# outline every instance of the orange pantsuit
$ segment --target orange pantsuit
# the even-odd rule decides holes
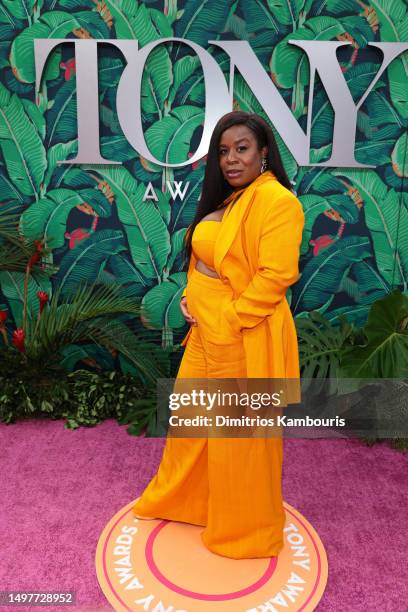
[[[227,208],[221,222],[203,221],[196,228],[193,238],[193,255],[190,262],[186,292],[188,309],[197,322],[189,331],[177,378],[238,378],[299,377],[299,369],[296,334],[292,317],[285,296],[287,287],[299,277],[297,268],[301,235],[303,227],[303,212],[297,199],[278,183],[270,171],[261,175],[243,191],[237,203]],[[217,554],[236,559],[276,556],[283,548],[283,529],[285,521],[281,488],[283,452],[283,438],[179,438],[167,437],[161,462],[157,472],[134,507],[136,514],[189,523],[206,527],[201,533],[202,541],[208,549]],[[197,257],[216,269],[220,278],[209,277],[195,269]],[[269,230],[272,234],[262,246],[270,251],[271,266],[264,268],[267,256],[261,245],[262,235]],[[277,202],[276,214],[284,212],[278,220],[272,206]],[[283,246],[282,239],[289,250],[278,252]],[[205,259],[211,256],[214,267]],[[287,201],[282,208],[282,195]],[[252,245],[252,262],[249,252]]]

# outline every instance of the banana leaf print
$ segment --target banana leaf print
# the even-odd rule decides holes
[[[172,232],[178,229],[187,227],[193,220],[196,208],[202,188],[202,185],[204,177],[204,169],[202,165],[189,172],[188,179],[190,182],[190,186],[183,201],[177,200],[172,204],[172,209],[173,213],[170,227]]]
[[[19,80],[25,83],[34,83],[35,79],[34,52],[34,40],[38,38],[65,38],[70,34],[74,35],[76,30],[80,30],[81,25],[78,19],[73,15],[60,11],[51,11],[51,12],[43,14],[38,22],[27,28],[14,39],[11,49],[10,56],[10,63],[14,73]],[[53,54],[49,61],[44,77],[47,80],[57,78],[60,70],[59,65],[61,56],[61,52],[58,48]]]
[[[64,245],[67,220],[70,211],[76,206],[91,203],[94,210],[101,216],[109,216],[110,212],[110,205],[108,201],[102,193],[96,189],[87,189],[79,190],[78,192],[66,189],[58,189],[49,191],[46,198],[42,199],[28,208],[21,217],[21,230],[26,237],[34,240],[43,237],[47,246],[51,248],[58,248]]]
[[[67,159],[71,156],[72,157],[77,151],[77,140],[75,140],[65,143],[59,143],[49,148],[47,152],[47,168],[43,183],[43,187],[46,189],[49,185],[53,178],[54,173],[58,167],[58,162]],[[65,170],[69,170],[66,167]]]
[[[367,226],[371,233],[377,266],[384,278],[390,286],[402,285],[404,291],[408,289],[408,250],[406,246],[408,242],[408,212],[405,206],[401,206],[397,193],[392,189],[388,189],[375,172],[367,170],[364,174],[357,171],[338,170],[333,173],[337,176],[344,177],[351,185],[357,189],[364,203],[364,209]]]
[[[47,113],[46,117],[47,127],[46,142],[48,147],[60,143],[66,143],[76,138],[77,134],[77,113],[76,90],[75,80],[72,77],[59,88],[54,100],[51,108]]]
[[[395,144],[391,156],[392,168],[395,174],[402,179],[408,177],[408,161],[407,157],[408,143],[408,133],[404,132]]]
[[[406,42],[408,39],[408,12],[405,0],[394,0],[390,2],[387,0],[370,0],[370,4],[374,10],[376,14],[380,28],[380,40],[390,42]],[[408,90],[406,85],[408,77],[408,54],[404,53],[403,55],[395,59],[389,67],[387,71],[390,85],[390,96],[395,107],[404,119],[408,119]]]
[[[106,230],[101,230],[90,236],[79,245],[74,248],[62,258],[56,278],[57,283],[63,297],[71,293],[75,292],[79,285],[91,284],[98,279],[98,275],[103,269],[110,256],[113,254],[122,252],[126,250],[122,231]]]
[[[362,260],[372,255],[369,239],[365,237],[350,236],[335,242],[318,255],[309,260],[304,267],[301,279],[296,284],[292,292],[292,300],[291,307],[295,313],[303,311],[318,310],[325,313],[333,300],[336,292],[338,292],[344,277],[346,276],[353,262]]]
[[[0,83],[0,146],[7,169],[9,178],[21,194],[38,199],[40,184],[43,178],[46,166],[46,156],[45,149],[35,126],[29,118],[22,103],[16,95],[11,93]]]
[[[0,216],[13,208],[20,214],[20,231],[29,239],[41,236],[51,250],[48,259],[58,270],[46,286],[67,295],[80,283],[122,284],[123,295],[143,304],[154,325],[132,318],[133,322],[167,346],[172,343],[173,330],[181,330],[184,324],[177,302],[186,281],[183,265],[185,231],[194,218],[201,192],[206,158],[184,168],[167,168],[144,159],[126,140],[116,110],[116,90],[127,61],[109,44],[99,48],[100,147],[103,157],[121,162],[120,166],[83,166],[58,163],[74,158],[78,149],[75,59],[73,45],[62,45],[51,54],[45,68],[40,91],[34,92],[34,39],[39,38],[136,39],[140,48],[161,38],[180,37],[199,43],[216,61],[228,85],[233,64],[227,54],[207,41],[221,39],[247,41],[302,128],[307,129],[309,70],[306,54],[287,42],[291,39],[342,41],[352,43],[339,50],[339,65],[356,104],[376,76],[381,58],[367,43],[378,41],[400,42],[408,39],[406,2],[402,0],[261,0],[221,2],[214,0],[145,0],[0,0]],[[355,156],[359,162],[374,165],[375,169],[299,167],[272,124],[285,169],[305,210],[305,226],[301,249],[301,279],[287,294],[295,317],[304,319],[313,308],[337,325],[340,313],[356,324],[365,323],[371,303],[397,287],[407,292],[408,258],[407,184],[408,52],[393,60],[361,107],[357,116]],[[147,147],[158,160],[172,164],[182,162],[194,154],[201,137],[205,105],[204,75],[199,57],[186,44],[170,43],[155,47],[145,63],[141,87],[142,122]],[[330,158],[334,113],[320,79],[316,79],[311,120],[311,163],[318,163]],[[271,123],[257,98],[236,68],[231,102],[234,109],[258,113]],[[17,319],[21,318],[22,302],[18,290],[21,277],[3,276],[0,299]],[[91,367],[113,367],[109,351],[89,349],[87,361]],[[75,358],[88,349],[75,344],[67,353],[66,364],[73,368],[83,362]],[[41,281],[30,280],[30,303],[35,317],[38,307],[36,292]],[[170,195],[174,180],[187,187],[183,198]],[[122,368],[134,369],[131,359],[121,354],[118,361]],[[146,193],[156,197],[143,200]]]
[[[302,204],[305,216],[305,223],[302,237],[301,250],[302,255],[308,252],[310,248],[309,242],[311,238],[313,227],[318,216],[333,209],[337,211],[343,221],[354,223],[357,222],[358,212],[353,201],[348,197],[344,195],[332,195],[325,197],[315,194],[306,194],[298,197]]]
[[[146,291],[150,286],[146,280],[141,274],[134,263],[124,254],[114,254],[109,259],[109,266],[113,273],[113,279],[122,284],[127,288],[131,290],[133,296],[143,296]],[[127,291],[128,294],[131,291]]]
[[[142,301],[142,305],[144,309],[144,317],[148,320],[148,325],[156,329],[169,328],[179,328],[185,325],[185,321],[180,309],[179,305],[181,297],[185,284],[185,275],[182,273],[176,273],[169,276],[167,280],[149,290],[144,296]]]
[[[146,280],[155,280],[160,283],[163,268],[167,261],[171,248],[168,230],[158,210],[148,201],[142,202],[146,188],[145,184],[138,184],[130,174],[122,169],[107,169],[98,169],[98,173],[107,181],[115,197],[118,215],[126,233],[133,261],[137,268]]]
[[[235,9],[237,2],[219,2],[216,0],[205,0],[201,2],[191,2],[185,3],[183,14],[180,19],[175,22],[174,27],[174,36],[181,38],[186,38],[205,47],[208,45],[208,40],[217,38],[221,32],[225,29],[229,16]],[[175,60],[180,53],[181,45],[175,55]]]
[[[174,108],[169,115],[153,124],[146,132],[145,136],[149,149],[156,158],[160,161],[168,163],[176,163],[185,161],[190,148],[192,136],[196,128],[203,124],[204,118],[204,112],[199,108],[186,105],[182,107]]]
[[[172,82],[167,100],[167,105],[171,108],[182,85],[195,73],[200,69],[200,60],[196,55],[192,56],[188,55],[176,61],[172,67],[173,73],[173,77]]]
[[[391,291],[391,286],[387,283],[379,272],[371,262],[365,260],[363,261],[354,263],[351,268],[351,274],[356,280],[356,282],[361,293],[361,296],[357,303],[371,303]]]

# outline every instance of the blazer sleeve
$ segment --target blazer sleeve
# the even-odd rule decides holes
[[[240,294],[238,298],[228,303],[223,312],[234,333],[239,334],[242,329],[254,327],[273,312],[285,296],[288,287],[299,279],[299,263],[300,247],[304,223],[304,212],[301,204],[296,197],[289,193],[268,205],[268,212],[264,220],[258,247],[258,268],[247,288]]]

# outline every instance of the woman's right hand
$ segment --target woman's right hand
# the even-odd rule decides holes
[[[195,326],[197,323],[196,321],[189,312],[187,306],[187,298],[183,297],[180,302],[180,308],[185,319],[187,323],[191,324]]]

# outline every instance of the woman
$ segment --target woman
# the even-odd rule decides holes
[[[298,261],[304,218],[301,204],[291,192],[272,131],[265,121],[257,115],[236,111],[223,116],[215,127],[210,144],[202,193],[197,213],[188,233],[186,247],[189,263],[186,289],[179,306],[191,327],[183,343],[186,347],[176,378],[300,378],[296,329],[285,294],[288,287],[299,278]],[[167,438],[162,460],[157,473],[133,507],[138,518],[154,517],[206,526],[201,533],[202,542],[214,553],[235,559],[277,556],[283,546],[283,529],[285,521],[281,489],[283,446],[282,438]],[[288,401],[298,401],[296,392]]]

